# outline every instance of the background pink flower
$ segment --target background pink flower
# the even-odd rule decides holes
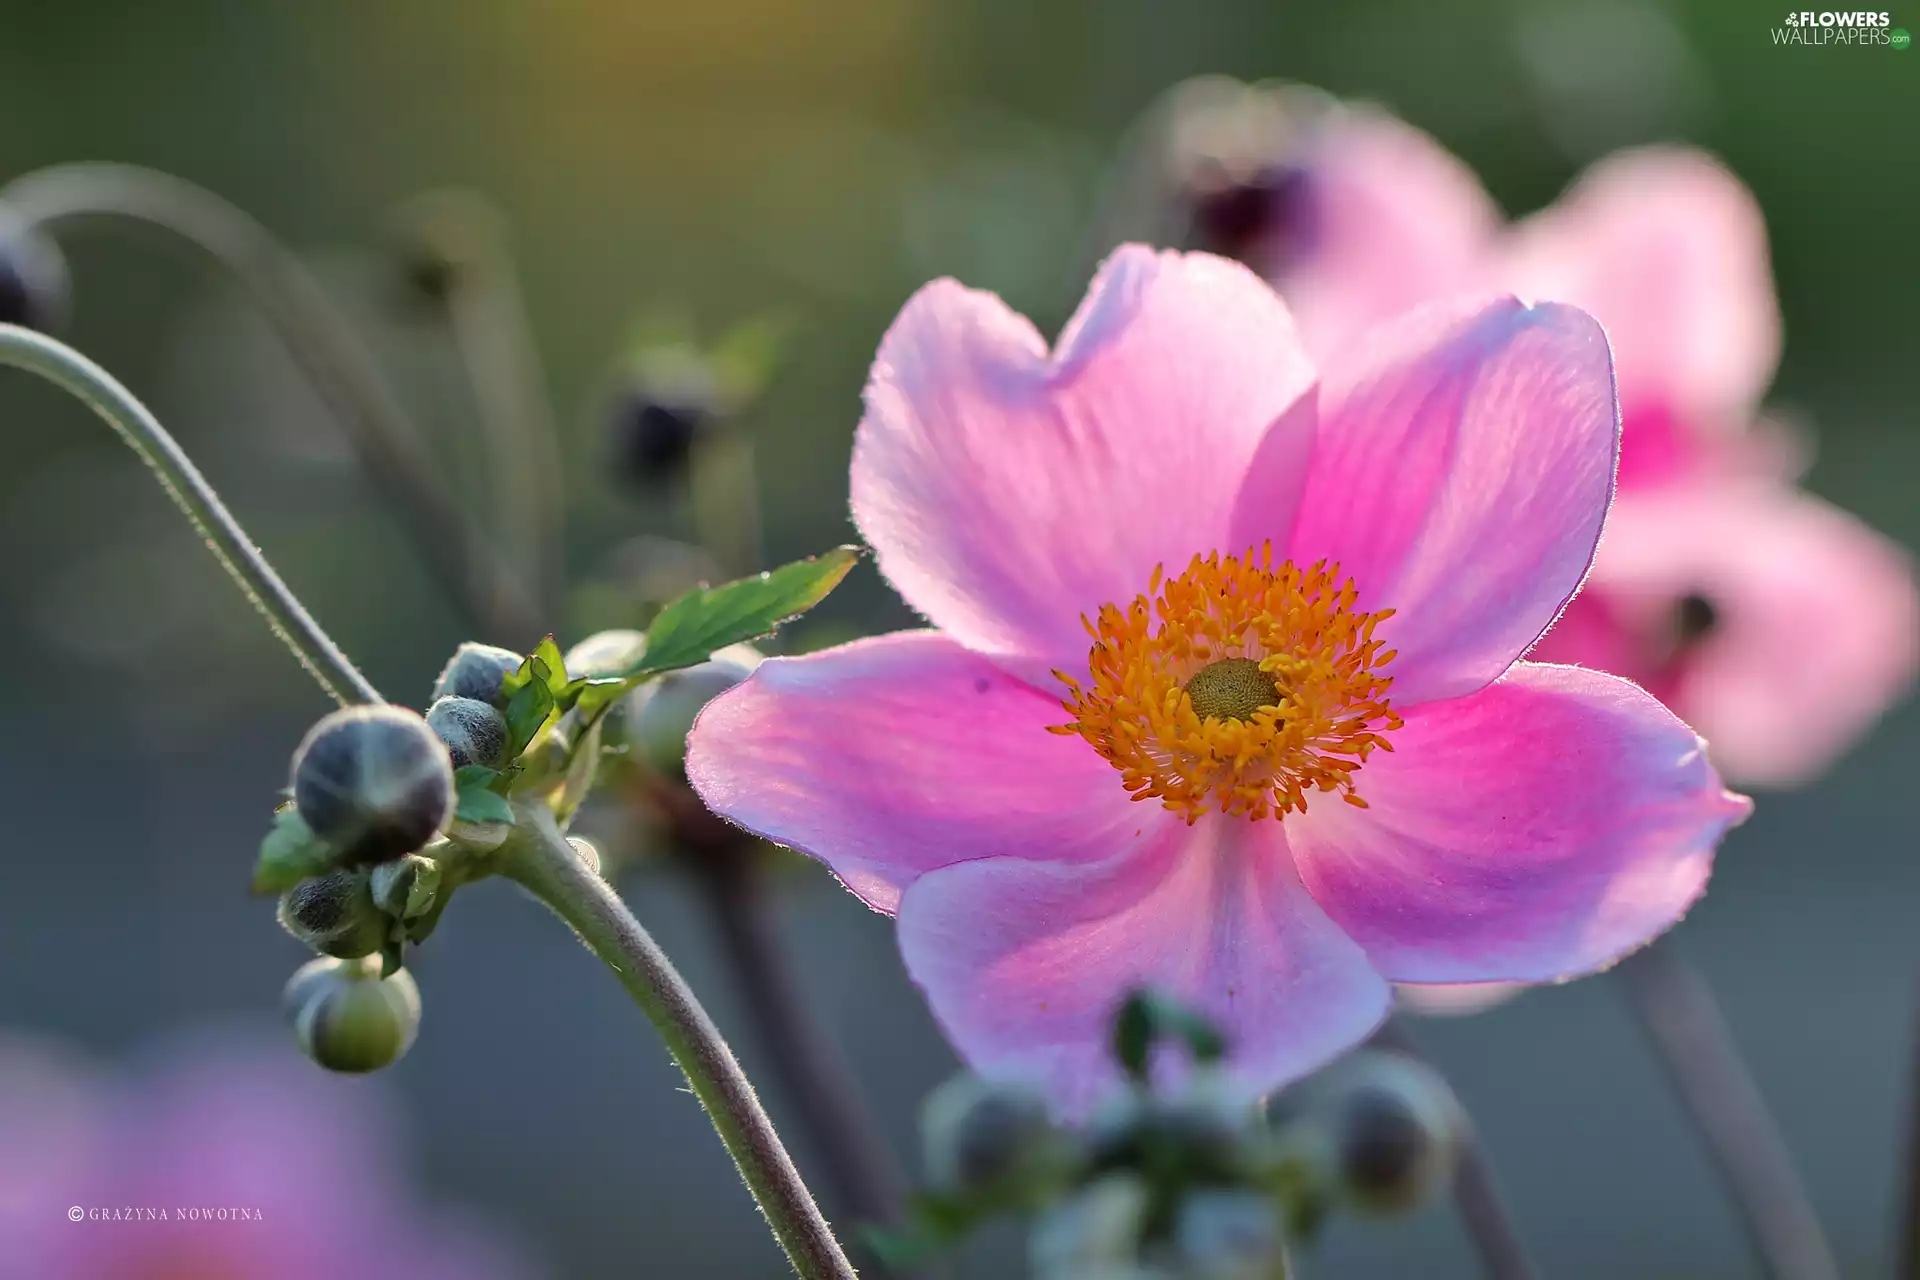
[[[534,1274],[495,1230],[422,1200],[399,1177],[392,1143],[400,1129],[381,1089],[370,1081],[327,1076],[286,1047],[226,1034],[177,1043],[133,1073],[112,1072],[45,1041],[0,1037],[0,1272],[41,1280],[514,1280]],[[87,1209],[164,1208],[167,1221],[69,1221],[72,1207]],[[182,1221],[180,1209],[250,1209],[260,1220]]]
[[[1203,1010],[1229,1031],[1239,1081],[1264,1090],[1313,1068],[1363,1038],[1388,1010],[1390,981],[1549,980],[1606,964],[1671,924],[1703,890],[1717,838],[1748,806],[1723,791],[1691,731],[1635,686],[1600,673],[1518,662],[1585,575],[1612,489],[1617,414],[1606,346],[1593,320],[1571,308],[1501,302],[1421,313],[1385,330],[1318,380],[1283,304],[1252,274],[1220,259],[1123,248],[1107,262],[1055,348],[995,297],[940,280],[912,298],[880,347],[852,463],[853,510],[884,574],[939,630],[890,635],[766,665],[706,708],[689,741],[688,776],[714,810],[755,832],[814,854],[877,910],[895,912],[907,967],[963,1056],[983,1071],[1036,1079],[1066,1108],[1083,1108],[1111,1081],[1106,1020],[1127,989],[1148,982]],[[1378,609],[1394,712],[1346,710],[1389,740],[1350,775],[1367,807],[1347,804],[1313,757],[1254,752],[1227,770],[1246,786],[1180,809],[1130,798],[1116,765],[1153,705],[1184,715],[1188,698],[1102,701],[1083,616],[1148,671],[1274,654],[1244,635],[1192,657],[1167,657],[1170,630],[1127,629],[1125,605],[1160,581],[1226,583],[1195,594],[1210,619],[1271,585],[1235,557],[1267,543],[1276,565],[1338,562],[1352,595],[1295,599],[1283,615],[1320,617],[1283,656],[1324,659],[1323,637]],[[1182,743],[1276,723],[1278,704],[1192,725]],[[1191,780],[1147,751],[1144,770],[1173,785]],[[1292,770],[1326,788],[1282,804]],[[1287,674],[1289,702],[1306,705],[1309,674]],[[1064,711],[1057,670],[1077,681],[1076,711]]]

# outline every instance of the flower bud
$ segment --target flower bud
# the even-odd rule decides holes
[[[635,691],[628,706],[628,738],[634,749],[648,765],[661,774],[672,777],[683,775],[687,736],[699,714],[709,701],[744,681],[765,657],[750,645],[740,644],[717,651],[709,661],[683,670],[671,672]]]
[[[609,433],[613,465],[617,474],[635,485],[652,485],[684,475],[696,441],[716,428],[721,419],[711,387],[694,378],[671,387],[637,383],[618,392],[609,409]]]
[[[504,764],[509,734],[505,716],[489,702],[455,695],[440,698],[433,703],[427,714],[427,723],[447,747],[453,769],[475,764],[498,769]]]
[[[346,862],[380,862],[422,849],[451,819],[456,800],[448,750],[419,714],[383,704],[337,710],[317,723],[300,744],[293,758],[292,787],[297,812],[313,833],[336,847]]]
[[[284,988],[282,1004],[301,1049],[318,1065],[337,1072],[362,1073],[385,1067],[407,1053],[417,1033],[421,1011],[418,987],[405,969],[382,979],[376,962],[322,958],[310,962],[295,973]]]
[[[0,323],[13,324],[43,332],[51,332],[63,327],[70,309],[70,285],[64,257],[50,238],[29,226],[9,211],[0,210]]]
[[[372,954],[387,944],[393,920],[375,904],[366,868],[337,871],[302,881],[280,897],[277,915],[281,924],[290,934],[322,954],[342,958],[357,958]]]
[[[596,876],[601,874],[602,860],[597,848],[589,841],[584,838],[576,836],[567,836],[567,842],[585,867]]]
[[[1055,1135],[1043,1097],[1018,1084],[988,1080],[967,1072],[947,1080],[926,1098],[920,1110],[920,1127],[928,1181],[935,1188],[957,1191],[974,1191],[1002,1184],[1033,1166]]]
[[[374,866],[369,872],[368,881],[373,903],[387,916],[395,920],[408,920],[422,915],[431,908],[438,894],[441,873],[439,865],[433,859],[411,854],[398,859]]]
[[[444,697],[470,698],[497,705],[504,679],[522,665],[524,657],[510,650],[474,642],[465,642],[460,645],[435,682],[432,693],[434,702]]]
[[[1425,1201],[1448,1182],[1468,1134],[1465,1114],[1445,1080],[1427,1064],[1397,1053],[1361,1051],[1337,1069],[1331,1098],[1323,1104],[1332,1131],[1339,1182],[1348,1197],[1360,1208],[1379,1213],[1399,1213]]]
[[[1051,1207],[1036,1220],[1029,1239],[1029,1266],[1035,1280],[1063,1280],[1137,1262],[1151,1196],[1145,1183],[1129,1173],[1106,1174]]]
[[[646,650],[646,636],[643,631],[620,628],[597,632],[572,646],[562,659],[570,677],[603,678],[621,676],[639,664]]]
[[[1172,1245],[1178,1275],[1199,1280],[1269,1280],[1284,1254],[1284,1236],[1278,1206],[1269,1195],[1246,1189],[1190,1190],[1182,1199],[1174,1223]]]
[[[1112,1100],[1095,1113],[1087,1132],[1092,1156],[1098,1168],[1164,1168],[1173,1164],[1190,1175],[1215,1180],[1236,1177],[1256,1156],[1255,1146],[1265,1139],[1252,1106],[1212,1072],[1197,1072],[1184,1088],[1171,1096],[1136,1090]]]

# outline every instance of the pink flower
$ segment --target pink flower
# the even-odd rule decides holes
[[[1554,205],[1507,230],[1471,173],[1422,132],[1370,108],[1335,108],[1317,119],[1301,164],[1305,224],[1330,229],[1266,264],[1315,351],[1336,349],[1358,329],[1464,287],[1505,289],[1582,306],[1604,325],[1614,353],[1623,421],[1619,493],[1590,581],[1533,656],[1612,671],[1641,682],[1705,735],[1719,767],[1741,784],[1781,785],[1802,781],[1829,767],[1913,681],[1920,616],[1910,564],[1897,548],[1842,512],[1784,486],[1788,445],[1757,413],[1777,360],[1781,334],[1762,217],[1749,192],[1721,165],[1697,152],[1667,147],[1625,152],[1596,164]]]
[[[1312,1069],[1366,1036],[1388,1010],[1391,981],[1547,980],[1603,966],[1671,925],[1704,889],[1716,840],[1749,806],[1723,790],[1692,732],[1636,686],[1596,672],[1518,662],[1585,575],[1611,494],[1617,425],[1609,359],[1598,325],[1573,308],[1506,301],[1410,316],[1319,378],[1276,295],[1236,263],[1125,247],[1108,260],[1055,348],[995,297],[940,280],[918,292],[886,335],[872,372],[852,464],[852,510],[886,577],[934,626],[768,663],[705,710],[689,740],[688,775],[709,806],[746,829],[813,854],[874,909],[895,914],[906,966],[962,1055],[979,1070],[1041,1083],[1066,1110],[1084,1109],[1109,1083],[1107,1020],[1127,989],[1150,982],[1220,1020],[1242,1085],[1264,1090]]]
[[[139,1073],[116,1077],[45,1043],[0,1036],[0,1268],[7,1275],[89,1280],[509,1280],[530,1273],[489,1229],[423,1203],[396,1177],[391,1143],[395,1128],[384,1094],[368,1082],[328,1077],[287,1050],[231,1037],[180,1045]]]

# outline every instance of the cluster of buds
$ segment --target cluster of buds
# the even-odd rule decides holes
[[[1039,1094],[1019,1084],[961,1075],[929,1095],[920,1117],[927,1184],[909,1231],[876,1239],[889,1261],[907,1263],[960,1240],[989,1217],[1014,1212],[1032,1217],[1028,1266],[1037,1280],[1272,1280],[1288,1276],[1288,1246],[1307,1243],[1331,1211],[1343,1209],[1372,1215],[1402,1213],[1425,1203],[1446,1185],[1466,1137],[1464,1113],[1437,1072],[1404,1055],[1364,1049],[1265,1106],[1234,1091],[1218,1068],[1225,1045],[1209,1023],[1144,991],[1127,1000],[1116,1022],[1115,1049],[1130,1083],[1082,1124],[1059,1124]],[[1184,1041],[1192,1063],[1175,1083],[1156,1083],[1150,1076],[1157,1041]]]

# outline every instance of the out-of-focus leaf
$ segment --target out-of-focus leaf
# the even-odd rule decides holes
[[[261,843],[251,884],[252,892],[263,895],[281,893],[303,880],[333,870],[338,851],[312,833],[291,803],[276,812],[273,826]]]

